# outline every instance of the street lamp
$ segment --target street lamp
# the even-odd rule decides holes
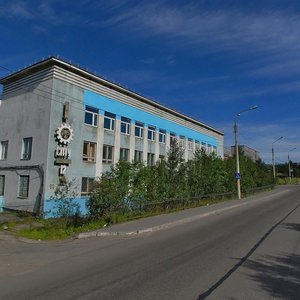
[[[297,149],[295,148],[297,147],[290,149],[288,152],[288,166],[289,174],[290,184],[292,180],[291,176],[291,172],[290,159],[289,153]]]
[[[234,123],[235,142],[236,160],[236,175],[235,175],[237,182],[237,192],[238,198],[240,201],[241,197],[241,191],[240,172],[239,156],[238,143],[238,131],[237,120],[240,115],[245,112],[259,108],[257,107],[259,106],[254,106],[247,109],[241,111],[235,114]]]
[[[276,178],[275,167],[275,161],[274,148],[274,144],[278,141],[282,139],[284,137],[281,137],[277,139],[272,143],[272,155],[273,171],[273,175],[274,179]]]

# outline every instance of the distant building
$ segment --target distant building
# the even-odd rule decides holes
[[[0,206],[11,209],[31,211],[41,214],[53,208],[51,199],[57,186],[64,183],[65,179],[74,179],[78,188],[78,202],[81,206],[81,211],[86,212],[86,203],[93,180],[120,160],[135,161],[142,161],[151,166],[166,156],[172,139],[177,139],[184,150],[184,160],[191,160],[196,149],[203,149],[208,153],[214,152],[223,159],[223,144],[224,134],[218,130],[136,93],[62,60],[51,57],[1,79],[0,82],[3,86],[3,92],[0,111]]]
[[[253,162],[260,160],[260,155],[258,151],[252,148],[245,145],[239,145],[239,151],[242,151],[246,157],[250,158]],[[231,156],[235,154],[235,146],[231,146],[231,148],[226,147],[224,147],[224,154],[224,158],[227,157]],[[231,149],[230,154],[229,156],[228,148],[229,149]],[[226,148],[226,151],[225,149]]]

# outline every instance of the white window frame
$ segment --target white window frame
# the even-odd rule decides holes
[[[86,106],[85,109],[85,118],[84,123],[88,125],[96,127],[98,126],[98,122],[99,110],[96,108],[90,106]],[[91,123],[87,123],[86,120],[86,115],[88,114],[92,116],[92,120]]]
[[[184,136],[180,136],[179,139],[179,146],[184,149],[185,147],[185,137]]]
[[[142,162],[143,160],[143,151],[137,150],[135,150],[134,155],[134,161],[137,162]]]
[[[103,149],[102,162],[106,164],[111,164],[113,163],[114,153],[114,146],[108,145],[103,145]]]
[[[27,138],[23,138],[22,143],[22,147],[21,160],[30,160],[32,155],[32,151],[33,139],[32,137],[25,137]]]
[[[201,142],[201,149],[205,151],[206,153],[207,151],[207,144],[205,142]]]
[[[213,151],[212,149],[213,153],[217,153],[217,147],[215,146],[212,147]]]
[[[148,126],[148,130],[147,137],[149,141],[155,141],[155,135],[156,131],[155,127],[151,126]]]
[[[165,144],[166,142],[166,131],[162,130],[159,130],[159,143]]]
[[[5,175],[0,175],[0,196],[4,196],[5,181]]]
[[[113,117],[114,114],[107,112],[105,112],[104,117],[104,123],[103,125],[105,130],[114,131],[115,131],[115,123],[116,119],[114,115]],[[108,127],[104,127],[106,126],[106,121],[108,121]]]
[[[136,122],[135,125],[135,137],[139,138],[143,138],[144,124],[139,122]]]
[[[8,151],[8,142],[9,144],[8,140],[4,141],[1,141],[0,154],[0,160],[5,160],[7,159]]]
[[[82,177],[81,186],[81,195],[84,196],[88,196],[91,192],[92,185],[93,185],[95,181],[95,177]],[[86,190],[83,190],[84,185],[84,181],[86,180],[85,187],[86,185]]]
[[[20,198],[27,199],[29,195],[29,185],[30,179],[29,175],[20,175],[19,178],[18,194],[18,198]],[[26,181],[23,181],[24,180]]]
[[[131,124],[130,120],[124,117],[121,117],[121,125],[120,130],[121,134],[130,135],[130,129]],[[125,125],[125,132],[122,131],[122,129]]]
[[[119,160],[124,161],[129,161],[130,150],[127,148],[120,148],[120,155]]]
[[[201,149],[201,145],[199,141],[195,141],[195,150],[199,150],[198,151]]]
[[[147,165],[150,166],[154,166],[155,164],[155,154],[153,153],[148,152],[147,155]]]
[[[189,151],[193,151],[193,140],[189,139],[188,140],[188,149]]]
[[[177,137],[175,133],[170,133],[170,143],[171,145],[174,140],[174,143],[177,139]]]
[[[86,141],[84,141],[83,144],[83,161],[90,162],[96,162],[97,144],[97,143]],[[86,146],[86,154],[85,151],[85,144]]]

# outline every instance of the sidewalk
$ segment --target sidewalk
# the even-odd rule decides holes
[[[262,200],[278,193],[280,189],[280,187],[271,191],[265,192],[248,197],[241,200],[229,200],[217,204],[184,210],[167,214],[150,217],[115,225],[97,230],[78,234],[77,238],[82,239],[80,238],[111,236],[122,236],[135,235],[157,231],[188,223],[211,215],[216,214],[241,206],[247,205],[254,202]]]

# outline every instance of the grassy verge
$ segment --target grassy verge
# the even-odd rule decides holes
[[[227,194],[229,195],[217,196],[210,195],[210,198],[192,199],[188,201],[177,200],[167,203],[155,203],[149,204],[145,210],[126,212],[114,212],[104,219],[98,220],[84,218],[62,219],[45,219],[33,217],[29,215],[23,215],[15,214],[15,218],[13,220],[0,223],[0,230],[9,232],[17,236],[37,240],[59,240],[71,238],[78,233],[96,230],[110,225],[117,224],[157,215],[179,211],[185,209],[193,208],[201,206],[205,206],[223,202],[227,200],[233,199],[232,194]]]

